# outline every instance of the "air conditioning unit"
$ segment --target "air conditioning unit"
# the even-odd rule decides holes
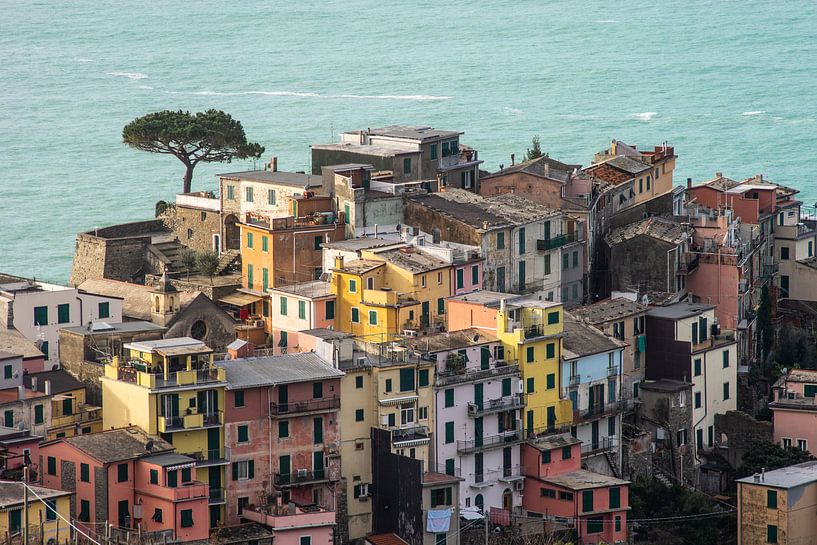
[[[264,325],[264,321],[262,320],[256,320],[255,323],[255,327],[263,327]]]
[[[389,422],[388,415],[382,415],[381,418],[381,425],[384,426],[388,426],[388,420]]]
[[[523,390],[523,384],[520,380],[517,384],[518,386],[518,393],[520,394],[524,393]]]
[[[299,469],[297,469],[297,473],[296,474],[298,478],[306,478],[308,474],[308,470],[303,468]]]
[[[522,491],[524,487],[524,480],[518,480],[513,483],[513,487],[515,491]]]

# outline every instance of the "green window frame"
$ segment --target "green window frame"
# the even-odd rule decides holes
[[[193,509],[182,509],[181,512],[181,528],[188,528],[193,527],[194,523],[193,516]]]
[[[110,302],[99,302],[98,305],[98,317],[101,319],[110,317]]]
[[[437,305],[437,311],[438,315],[446,314],[445,313],[445,299],[443,298],[438,298]]]
[[[48,455],[47,460],[47,474],[53,476],[57,476],[57,469],[56,458]]]
[[[333,320],[335,317],[335,301],[325,301],[325,320]]]
[[[479,266],[477,265],[472,265],[471,270],[472,283],[472,287],[474,286],[478,286],[479,284]]]
[[[13,366],[9,364],[10,365],[4,365],[4,379],[11,379],[13,376]]]
[[[388,414],[388,426],[393,428],[396,424],[396,418],[395,413],[392,413]]]
[[[463,289],[464,287],[464,272],[462,268],[456,270],[456,289]]]
[[[616,508],[620,508],[621,503],[620,500],[620,487],[609,487],[609,506],[611,509]]]
[[[319,251],[322,247],[323,241],[323,236],[319,235],[318,235],[314,237],[314,249]]]
[[[247,287],[251,289],[252,289],[254,281],[253,266],[252,264],[248,264],[247,267]]]
[[[430,159],[433,160],[437,159],[437,143],[432,143],[434,144],[430,144]]]
[[[244,390],[236,390],[234,393],[234,407],[240,408],[245,406],[245,394]]]
[[[299,536],[299,545],[312,545],[312,538],[311,534],[306,536]]]
[[[564,446],[566,447],[562,447],[562,460],[566,460],[571,458],[572,456],[572,450],[570,446]]]
[[[551,359],[555,357],[555,343],[547,343],[546,346],[546,357],[547,359]]]
[[[150,469],[150,484],[157,485],[159,484],[159,474],[158,470],[154,469]]]
[[[289,420],[279,420],[278,425],[278,435],[279,439],[282,438],[286,438],[290,436],[289,424]]]
[[[454,406],[454,389],[446,389],[444,392],[444,407],[449,408]]]
[[[351,322],[354,323],[359,323],[359,309],[356,307],[352,307],[351,310]]]
[[[403,161],[403,173],[409,175],[407,174],[411,174],[411,158],[404,158]]]
[[[316,399],[322,399],[323,397],[323,383],[319,381],[317,381],[312,383],[313,389],[313,398]]]
[[[245,200],[248,202],[254,202],[254,190],[252,186],[249,186],[245,188]]]
[[[286,297],[281,297],[280,300],[279,305],[279,309],[280,315],[285,316],[287,315],[288,311],[288,301]]]
[[[579,259],[578,258],[579,256],[578,251],[573,251],[572,256],[572,265],[574,268],[578,267],[579,263]]]
[[[237,443],[245,443],[249,442],[249,438],[248,425],[239,425],[237,428]]]
[[[57,505],[55,499],[46,499],[44,503],[45,505],[46,521],[52,521],[56,520],[57,516]]]
[[[455,467],[455,459],[453,458],[449,458],[445,460],[445,471],[447,475],[455,475],[456,472]]]
[[[69,416],[73,414],[73,398],[67,398],[62,400],[62,414],[65,416]]]
[[[400,368],[400,391],[404,392],[416,389],[415,388],[415,372],[413,368]]]
[[[766,541],[770,544],[776,544],[778,541],[778,529],[777,525],[767,525],[767,536]]]
[[[349,225],[350,221],[351,211],[350,204],[345,202],[344,207],[344,223]]]
[[[425,387],[429,386],[429,369],[422,369],[418,371],[418,381],[419,387]]]
[[[582,492],[582,512],[592,512],[593,510],[594,497],[593,490],[586,490]]]
[[[350,279],[349,282],[349,292],[352,293],[356,293],[357,291],[357,281],[354,279]]]
[[[185,468],[181,469],[181,480],[182,484],[191,482],[192,480],[191,468],[187,467],[189,468]]]
[[[535,391],[535,381],[533,377],[529,377],[526,381],[526,393],[534,393]]]
[[[504,378],[501,384],[502,392],[502,396],[505,397],[512,395],[512,385],[511,378]]]
[[[544,275],[546,276],[551,274],[551,258],[550,254],[548,254],[544,256]]]
[[[34,412],[35,424],[44,424],[44,406],[41,404],[34,406]]]
[[[14,426],[14,414],[13,410],[5,410],[4,413],[4,426],[8,428],[13,428]]]
[[[78,515],[78,519],[82,522],[90,522],[90,500],[80,500],[80,511]]]
[[[302,319],[306,319],[306,302],[302,300],[298,300],[298,318],[304,320]]]
[[[553,311],[555,312],[549,312],[547,315],[547,324],[550,325],[559,324],[560,322],[559,312],[557,311]]]
[[[518,233],[518,250],[520,255],[526,254],[525,233],[525,227],[520,227]]]
[[[364,379],[363,376],[356,376],[355,379],[355,386],[358,390],[359,389],[363,388],[364,383]]]
[[[542,452],[542,464],[547,464],[551,463],[551,452],[552,451],[549,450]]]
[[[36,326],[38,325],[43,326],[48,325],[48,306],[40,306],[34,308],[34,325]]]
[[[551,373],[546,375],[546,388],[549,389],[554,389],[555,387],[555,373]]]
[[[253,233],[251,232],[247,232],[246,235],[246,244],[247,248],[252,249],[253,247]]]
[[[385,392],[390,393],[388,392],[392,392],[392,379],[385,379]]]
[[[264,267],[263,269],[262,267],[262,291],[266,292],[268,290],[269,286],[269,272],[268,268]]]
[[[700,376],[701,374],[701,360],[700,358],[696,358],[693,363],[693,376]]]
[[[262,245],[262,252],[268,252],[268,237],[262,235],[261,239]]]
[[[122,482],[127,482],[129,478],[129,468],[128,463],[119,463],[117,467],[117,482],[121,483]]]
[[[314,417],[313,420],[313,442],[316,446],[323,443],[323,417]]]
[[[562,269],[565,270],[569,269],[569,254],[566,252],[562,254]]]
[[[368,310],[369,325],[377,325],[378,321],[377,320],[377,311],[373,310]]]
[[[533,363],[535,359],[535,348],[531,346],[526,348],[526,361],[529,363]]]
[[[364,420],[364,409],[356,409],[355,414],[355,419],[358,423]]]
[[[450,444],[454,442],[454,424],[453,420],[445,423],[445,443]]]
[[[496,235],[496,245],[497,249],[502,250],[500,249],[505,249],[505,233],[503,232],[498,232]]]
[[[587,534],[596,534],[603,533],[604,529],[603,517],[595,517],[587,519]]]
[[[723,400],[725,401],[730,399],[730,384],[729,382],[725,382],[724,384],[723,382]]]
[[[722,353],[723,368],[728,368],[730,363],[729,352],[728,350],[724,350]]]
[[[276,190],[272,189],[267,190],[267,194],[268,200],[267,198],[268,205],[276,205],[277,201],[276,196]]]
[[[278,346],[284,348],[288,347],[288,332],[286,331],[280,331],[279,335],[279,339]]]
[[[62,324],[70,322],[70,304],[59,304],[57,308],[58,312],[58,323]]]
[[[227,199],[230,200],[235,200],[235,194],[234,189],[235,189],[233,185],[227,185]]]
[[[777,509],[777,490],[767,490],[767,508]]]
[[[81,463],[80,466],[80,481],[86,483],[90,482],[90,468],[89,464]]]

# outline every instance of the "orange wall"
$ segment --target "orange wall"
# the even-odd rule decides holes
[[[479,304],[455,300],[446,300],[448,329],[450,331],[456,331],[473,327],[483,329],[489,332],[496,332],[497,322],[496,318],[497,314],[497,309],[491,309]]]
[[[731,265],[720,265],[701,261],[697,269],[687,278],[687,290],[699,298],[703,303],[716,305],[715,314],[722,329],[731,330],[737,327],[738,298],[738,283],[739,279],[737,266]]]

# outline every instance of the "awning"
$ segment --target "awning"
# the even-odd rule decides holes
[[[239,307],[242,307],[256,302],[262,299],[264,297],[241,292],[236,292],[219,299],[220,302]]]
[[[417,395],[412,395],[410,396],[404,396],[386,399],[379,399],[378,401],[380,405],[387,406],[393,406],[406,403],[413,403],[419,400]]]

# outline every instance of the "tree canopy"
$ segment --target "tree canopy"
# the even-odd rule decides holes
[[[777,444],[769,441],[759,442],[743,456],[741,465],[737,470],[737,477],[743,477],[761,472],[763,468],[768,471],[811,460],[814,458],[807,452],[794,447],[784,448]]]
[[[531,146],[533,147],[527,149],[524,159],[525,161],[529,161],[543,156],[541,149],[540,143],[540,139],[538,135],[537,135],[532,138]]]
[[[230,162],[235,159],[258,158],[264,151],[264,147],[256,143],[248,142],[242,124],[223,111],[212,109],[192,114],[188,111],[175,111],[167,110],[151,113],[135,119],[126,125],[123,130],[123,142],[133,148],[149,152],[174,155],[186,166],[183,191],[190,192],[193,170],[199,162]]]

